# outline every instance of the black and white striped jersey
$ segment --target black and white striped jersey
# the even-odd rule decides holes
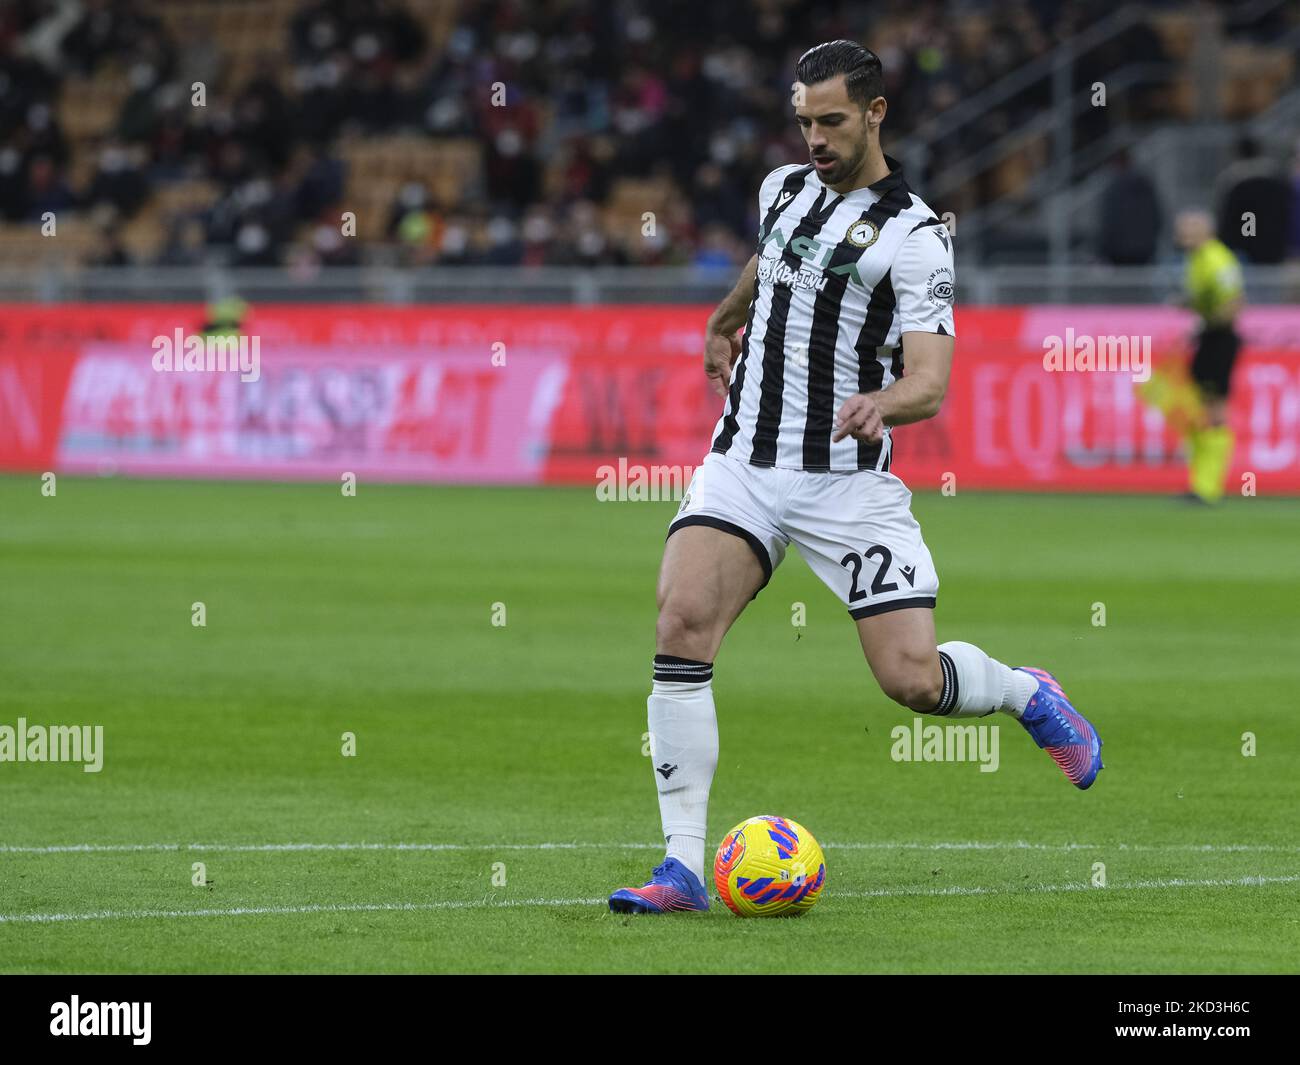
[[[888,427],[881,443],[869,444],[850,438],[832,444],[835,413],[852,394],[885,388],[903,374],[902,332],[920,331],[953,335],[953,252],[949,231],[904,181],[898,162],[886,155],[892,173],[872,185],[841,195],[824,185],[811,165],[784,165],[764,178],[759,195],[758,272],[742,343],[725,408],[715,428],[711,450],[758,465],[826,472],[889,469],[892,447]]]

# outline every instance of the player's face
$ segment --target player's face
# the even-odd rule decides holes
[[[877,104],[883,116],[884,99],[878,97],[865,112],[848,98],[843,74],[834,78],[809,85],[795,82],[796,117],[809,150],[810,158],[824,184],[834,187],[852,179],[863,166],[878,122],[871,119]]]

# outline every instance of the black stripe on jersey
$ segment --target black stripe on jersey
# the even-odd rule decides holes
[[[770,232],[777,219],[796,198],[805,185],[807,176],[813,171],[814,167],[810,165],[794,171],[786,177],[766,213],[760,228],[760,242],[758,250],[761,255],[762,249],[761,242]]]
[[[880,390],[884,380],[884,366],[877,357],[877,348],[883,344],[891,328],[896,304],[896,296],[893,289],[891,273],[887,270],[874,287],[869,302],[865,321],[855,346],[859,364],[858,393],[868,393]],[[882,442],[872,443],[859,439],[857,450],[857,469],[862,470],[875,469],[880,458]]]
[[[738,427],[737,415],[742,395],[749,348],[749,343],[759,291],[759,281],[756,277],[742,341],[742,349],[736,366],[728,396],[727,411],[721,428],[711,447],[712,451],[725,454],[731,446]]]
[[[852,264],[862,256],[864,250],[844,239],[837,246],[825,268],[827,279],[824,289],[817,294],[813,311],[808,354],[808,381],[806,413],[803,441],[803,470],[829,473],[835,381],[834,375],[839,326],[839,314],[849,279],[847,274],[830,273],[833,268]],[[860,222],[872,219],[870,208],[846,228],[846,233]]]
[[[863,325],[855,345],[859,365],[858,392],[867,393],[881,390],[884,378],[884,367],[877,357],[877,349],[885,344],[892,326],[896,304],[891,273],[887,270],[872,291]],[[904,183],[890,190],[869,209],[868,216],[882,229],[887,220],[895,217],[912,202],[910,191]],[[857,469],[862,470],[875,469],[880,460],[883,441],[874,443],[859,440],[857,450]]]
[[[891,358],[890,372],[893,381],[896,382],[902,378],[904,373],[903,348],[901,343],[894,347]],[[889,472],[892,459],[893,448],[891,435],[889,447],[885,451],[883,462],[879,465],[882,472]]]
[[[808,390],[803,445],[803,469],[824,472],[829,471],[834,398],[834,359],[838,336],[838,317],[848,278],[844,275],[828,274],[828,283],[815,301],[808,356]],[[870,221],[879,231],[911,203],[911,194],[904,183],[890,188],[870,207],[860,215],[857,222]],[[846,230],[846,239],[839,244],[826,268],[850,264],[861,257],[863,250],[846,241],[850,226]],[[883,382],[883,373],[874,387],[878,390]]]
[[[914,233],[921,228],[930,227],[937,227],[936,235],[946,249],[950,249],[950,235],[946,225],[938,219],[932,217],[918,223],[912,229],[909,234]]]
[[[758,414],[755,426],[750,464],[762,466],[775,466],[777,442],[783,406],[786,325],[795,286],[775,284],[763,342],[764,354]],[[842,200],[839,193],[827,204],[827,187],[823,186],[815,202],[790,236],[780,260],[795,272],[803,265],[800,257],[791,250],[791,245],[800,238],[813,237],[819,231]]]
[[[756,304],[758,300],[759,282],[756,276],[748,313],[742,345],[728,398],[727,412],[721,429],[711,446],[711,450],[725,454],[731,446],[738,428],[737,416],[743,390],[746,363]],[[760,231],[760,242],[758,253],[762,252],[761,238],[766,235],[781,213],[794,201],[813,167],[807,166],[789,174],[765,214]]]

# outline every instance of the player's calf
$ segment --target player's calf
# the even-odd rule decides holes
[[[900,659],[882,668],[875,675],[882,692],[890,699],[918,713],[932,713],[939,704],[943,689],[942,673],[938,656],[932,653],[929,659]]]

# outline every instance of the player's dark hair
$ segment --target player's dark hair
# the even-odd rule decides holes
[[[800,82],[810,85],[828,80],[840,74],[844,75],[847,93],[850,100],[864,110],[874,98],[883,95],[883,71],[881,61],[875,53],[852,41],[841,39],[816,45],[804,53],[797,62],[796,75]]]

